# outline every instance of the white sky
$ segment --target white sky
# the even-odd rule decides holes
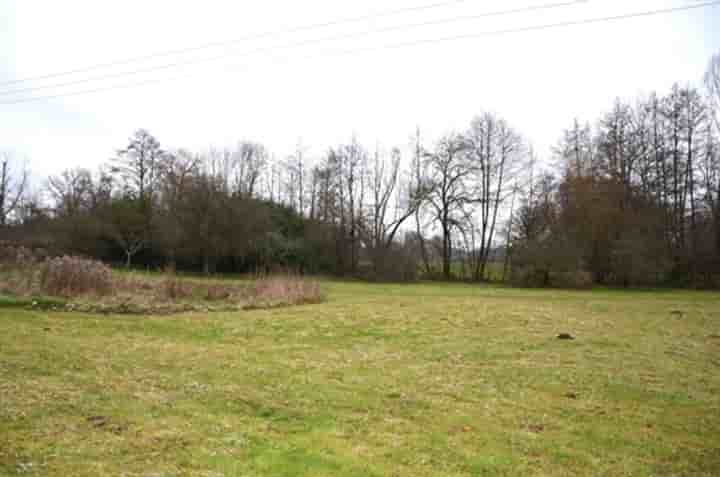
[[[618,97],[631,98],[654,89],[666,91],[674,81],[698,83],[712,53],[720,49],[720,6],[647,18],[393,49],[367,51],[350,55],[327,55],[333,51],[381,46],[386,44],[694,4],[683,0],[591,0],[583,4],[544,11],[379,34],[254,55],[237,55],[248,50],[390,26],[556,2],[560,0],[464,1],[452,6],[289,35],[274,36],[179,59],[228,54],[224,60],[162,72],[37,91],[30,96],[53,95],[151,79],[175,78],[155,85],[9,105],[0,103],[0,149],[10,149],[27,158],[36,178],[74,166],[95,168],[124,146],[130,134],[139,127],[148,128],[166,148],[183,147],[194,149],[231,146],[240,138],[264,142],[278,157],[290,153],[300,138],[314,156],[356,134],[364,144],[406,145],[417,124],[431,141],[444,132],[465,128],[472,116],[484,110],[497,111],[532,141],[541,157],[548,157],[550,148],[574,117],[593,121]],[[90,0],[0,0],[0,83],[161,51],[244,37],[254,33],[432,3],[439,0],[292,1],[266,0],[252,2],[128,0],[117,2]],[[88,77],[86,73],[74,76],[0,86],[0,91],[45,85]],[[129,67],[134,68],[178,60],[168,58]],[[24,96],[0,96],[0,102]]]

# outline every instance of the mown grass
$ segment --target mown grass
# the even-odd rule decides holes
[[[720,295],[699,292],[535,291],[453,284],[383,285],[326,282],[327,303],[279,309],[156,317],[70,314],[7,308],[0,310],[0,475],[86,476],[414,476],[541,475],[640,475],[720,475]],[[574,334],[575,341],[556,340],[559,331]]]

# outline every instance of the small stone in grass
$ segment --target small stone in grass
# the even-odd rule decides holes
[[[557,339],[564,340],[572,340],[576,339],[570,334],[566,333],[560,333],[557,337]]]

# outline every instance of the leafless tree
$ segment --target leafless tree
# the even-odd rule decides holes
[[[434,186],[428,176],[428,163],[425,159],[427,155],[425,150],[422,146],[420,128],[418,127],[413,138],[413,157],[410,168],[413,175],[413,183],[417,189],[423,192],[414,216],[415,220],[415,232],[419,250],[426,274],[430,275],[432,271],[430,256],[425,235],[426,223],[424,213],[424,206]]]
[[[175,266],[177,254],[184,238],[183,221],[184,206],[190,193],[192,181],[197,175],[200,164],[200,156],[183,149],[165,155],[161,168],[160,200],[161,204],[160,213],[156,216],[158,234],[159,238],[171,267]]]
[[[361,227],[363,240],[373,263],[375,276],[380,277],[384,274],[384,270],[391,266],[390,251],[398,232],[405,221],[414,215],[422,202],[424,192],[421,185],[414,184],[410,182],[404,183],[401,176],[401,155],[398,148],[392,150],[390,160],[383,157],[377,149],[367,175],[370,194],[370,200]]]
[[[164,153],[160,146],[159,141],[146,130],[138,129],[130,139],[127,147],[118,151],[118,156],[115,160],[113,172],[118,173],[126,182],[126,188],[142,202],[151,202],[159,174],[159,166]]]
[[[55,176],[51,176],[47,182],[47,190],[53,203],[53,208],[57,216],[75,216],[83,210],[88,209],[92,201],[93,187],[94,189],[92,174],[89,170],[80,168],[66,170]]]
[[[232,167],[233,186],[234,192],[245,198],[251,198],[256,196],[258,182],[267,165],[269,155],[267,149],[262,144],[248,141],[241,141],[232,155]]]
[[[145,218],[141,210],[136,207],[134,203],[123,197],[118,197],[112,201],[109,205],[103,212],[103,221],[105,232],[123,251],[126,259],[125,262],[127,268],[131,267],[133,257],[147,246],[149,242],[148,230]]]
[[[428,198],[434,220],[440,228],[442,237],[441,255],[442,259],[442,274],[445,279],[451,279],[451,267],[453,256],[453,234],[463,220],[462,215],[463,207],[473,200],[471,191],[467,188],[467,182],[473,172],[466,155],[468,147],[464,138],[457,134],[448,134],[439,141],[433,151],[426,154],[429,176],[432,186]]]
[[[307,194],[306,186],[307,176],[306,148],[299,140],[295,150],[287,159],[285,163],[285,169],[287,173],[286,182],[286,189],[288,194],[289,204],[300,214],[305,214]]]
[[[525,156],[526,151],[522,137],[508,125],[506,121],[490,113],[486,113],[475,118],[465,136],[470,160],[470,167],[473,173],[472,198],[465,206],[473,208],[466,213],[470,221],[466,226],[474,228],[472,235],[478,239],[473,241],[473,249],[468,251],[475,256],[473,267],[473,280],[484,280],[486,270],[496,231],[499,211],[512,192],[512,184]],[[473,223],[476,216],[478,224]]]
[[[560,163],[560,167],[565,168],[567,173],[580,177],[592,176],[595,166],[595,153],[591,129],[588,123],[581,125],[579,120],[576,117],[571,128],[564,131],[562,138],[558,145],[554,149],[554,154]]]
[[[12,153],[8,151],[0,152],[0,226],[6,226],[9,220],[17,210],[22,201],[26,189],[28,178],[27,169],[17,164]]]
[[[711,59],[704,79],[706,88],[709,96],[710,106],[718,133],[720,133],[720,52],[717,52]]]

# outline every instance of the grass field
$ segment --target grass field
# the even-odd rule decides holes
[[[0,308],[0,475],[81,476],[378,476],[579,475],[605,476],[720,475],[720,295],[700,292],[534,291],[448,284],[383,285],[326,282],[327,303],[269,310],[145,317],[88,315]],[[555,339],[561,331],[575,335],[573,342]]]

